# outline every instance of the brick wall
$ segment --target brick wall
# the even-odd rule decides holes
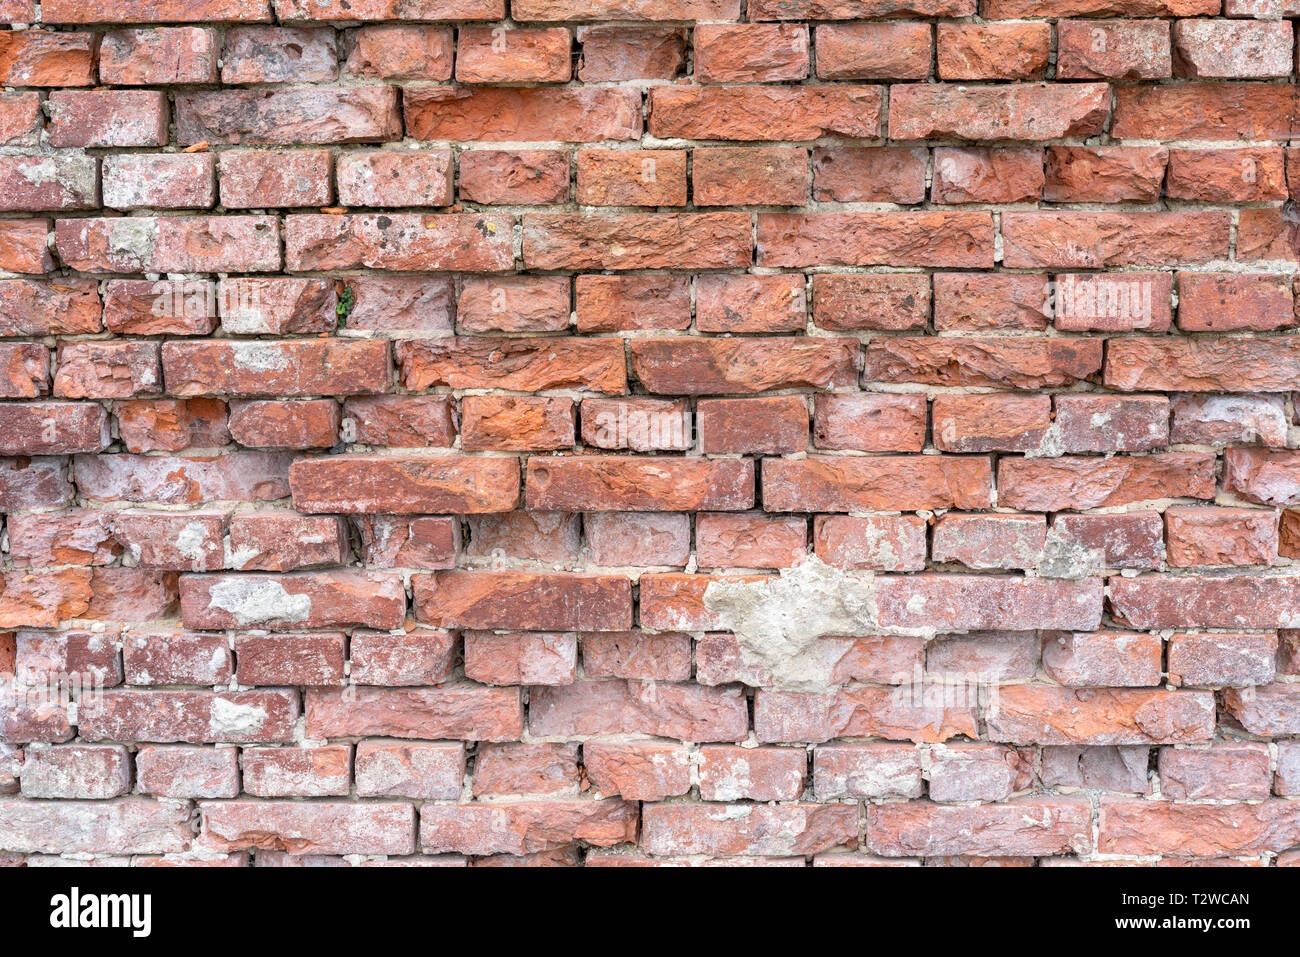
[[[823,865],[1300,860],[1300,430],[1300,344],[1293,279],[1300,250],[1294,0],[754,0],[368,0],[43,0],[0,0],[0,424],[0,503],[5,525],[0,611],[0,862],[32,866],[91,856],[105,863],[629,864],[730,862]]]

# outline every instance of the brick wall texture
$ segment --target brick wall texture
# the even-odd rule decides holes
[[[848,865],[1300,863],[1300,309],[1300,116],[1291,0],[0,0],[0,844],[0,863],[291,865]]]

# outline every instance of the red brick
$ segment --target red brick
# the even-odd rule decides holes
[[[338,195],[341,205],[374,207],[447,206],[453,202],[453,171],[452,156],[450,150],[386,150],[366,153],[341,153],[337,163]]]
[[[1030,510],[1051,511],[1125,505],[1168,498],[1189,498],[1212,499],[1214,495],[1214,457],[1195,453],[1161,453],[1153,455],[1110,458],[1062,457],[1053,459],[1005,458],[998,465],[999,505]]]
[[[128,452],[179,451],[190,447],[215,448],[227,444],[230,438],[227,426],[227,404],[218,399],[160,400],[134,400],[116,403],[114,409],[119,435]]]
[[[216,685],[228,683],[233,675],[233,657],[226,636],[179,631],[143,631],[134,629],[123,637],[122,648],[124,676],[127,684],[143,686],[160,685]]]
[[[162,146],[168,143],[169,108],[166,96],[160,91],[97,90],[93,91],[57,91],[50,94],[47,103],[51,118],[50,143],[56,147],[111,147]]]
[[[57,220],[55,227],[56,247],[66,266],[85,272],[179,272],[232,271],[266,272],[278,270],[281,264],[277,220],[267,216],[183,217],[157,217]]]
[[[1280,399],[1270,396],[1243,394],[1227,396],[1208,394],[1182,394],[1171,397],[1172,421],[1170,439],[1177,443],[1220,445],[1237,444],[1261,444],[1274,447],[1285,446],[1287,426]]]
[[[865,266],[883,264],[905,267],[987,268],[993,266],[993,238],[990,212],[929,211],[905,211],[899,212],[789,213],[758,213],[757,265],[776,267],[801,267],[811,265]]]
[[[1138,20],[1116,20],[1110,21],[1079,20],[1057,22],[1057,79],[1105,79],[1132,80],[1168,78],[1171,74],[1171,48],[1169,24],[1160,21]]]
[[[859,517],[827,515],[815,517],[813,539],[815,552],[823,561],[842,568],[878,571],[918,571],[924,569],[927,547],[925,521],[915,516],[875,516]]]
[[[330,400],[285,401],[273,400],[256,400],[232,403],[230,409],[229,426],[233,439],[241,445],[256,448],[327,448],[337,443],[340,418],[338,405]]]
[[[760,453],[775,454],[805,451],[808,447],[808,407],[804,396],[780,396],[731,399],[701,399],[697,407],[697,421],[701,450],[706,454],[737,454]]]
[[[383,735],[389,737],[429,739],[447,738],[483,741],[517,740],[521,732],[522,710],[518,688],[497,689],[466,683],[460,683],[431,688],[363,688],[353,693],[331,689],[309,690],[305,696],[308,734],[320,737]]]
[[[690,678],[692,644],[689,636],[677,633],[654,633],[634,632],[591,633],[582,636],[581,646],[584,675],[593,678],[617,678],[666,681],[682,681]]]
[[[464,661],[466,677],[484,684],[545,686],[569,684],[574,680],[577,650],[576,636],[572,634],[467,632],[464,636]]]
[[[569,685],[535,689],[530,696],[530,731],[535,736],[579,736],[640,733],[700,742],[735,742],[743,740],[748,733],[748,709],[744,695],[738,686],[710,688],[689,684],[628,682],[615,680],[582,680]]]
[[[1028,577],[929,574],[882,579],[877,586],[877,612],[880,625],[887,628],[917,628],[923,618],[927,626],[953,630],[1009,629],[1024,630],[1059,629],[1092,630],[1099,624],[1101,612],[1101,583],[1098,578],[1070,582]]]
[[[1270,510],[1214,507],[1173,507],[1165,511],[1166,534],[1169,565],[1187,567],[1207,565],[1270,565],[1276,563],[1278,547],[1278,525],[1276,513]]]
[[[192,837],[188,822],[190,810],[188,803],[177,801],[158,801],[142,798],[127,798],[111,802],[92,802],[30,801],[23,799],[7,799],[0,802],[0,843],[20,853],[39,853],[158,854],[183,852],[189,849]]]
[[[421,849],[426,853],[456,852],[474,854],[530,854],[580,840],[595,846],[608,846],[633,840],[637,829],[636,805],[616,800],[548,800],[503,804],[423,805],[420,817]]]
[[[1268,140],[1289,138],[1292,127],[1292,97],[1284,88],[1264,84],[1224,82],[1189,82],[1169,85],[1123,85],[1116,88],[1112,135],[1122,139],[1191,140]]]
[[[291,215],[285,219],[286,265],[290,271],[372,268],[398,271],[453,270],[492,272],[512,268],[513,218],[499,215],[394,213],[390,215],[362,214],[342,216],[320,215]]]
[[[589,556],[594,565],[614,567],[628,565],[684,566],[690,554],[690,517],[680,513],[594,512],[584,516],[584,525]]]
[[[445,277],[367,275],[344,278],[342,296],[352,295],[351,310],[339,318],[342,325],[355,330],[384,331],[442,331],[452,329],[455,312],[454,283]]]
[[[397,80],[422,80],[445,81],[451,79],[454,45],[452,28],[426,25],[393,23],[362,27],[345,34],[347,56],[343,68],[347,75],[374,79]]]
[[[43,126],[40,98],[36,91],[26,93],[0,93],[0,145],[13,146],[36,146]]]
[[[870,851],[888,856],[933,856],[957,854],[1050,856],[1054,854],[1085,853],[1092,849],[1092,808],[1086,799],[1033,797],[997,804],[974,806],[955,806],[916,801],[870,805],[867,818],[867,846]]]
[[[138,790],[142,793],[169,798],[233,798],[239,794],[238,749],[177,746],[169,747],[148,746],[138,749],[135,760]]]
[[[235,149],[222,152],[220,156],[221,164],[220,194],[222,206],[234,209],[314,206],[329,204],[332,198],[331,153],[323,150],[299,150],[280,152]]]
[[[485,204],[542,205],[567,202],[569,195],[569,153],[557,150],[503,150],[465,149],[459,157],[461,198]]]
[[[283,87],[262,90],[232,89],[175,94],[177,140],[185,146],[202,142],[225,144],[319,144],[391,141],[400,138],[401,125],[396,88],[380,86],[337,87]]]
[[[503,0],[274,0],[275,12],[280,20],[322,20],[333,21],[348,20],[381,21],[411,18],[421,20],[495,20],[505,17],[505,6]]]
[[[714,339],[651,338],[631,340],[631,368],[639,380],[652,393],[685,395],[716,393],[750,393],[800,387],[827,389],[852,385],[856,377],[857,340],[845,338],[814,339],[754,338]]]
[[[763,508],[773,511],[848,511],[882,509],[988,508],[993,477],[987,457],[932,456],[912,458],[894,456],[873,458],[813,456],[803,460],[768,459],[763,466]]]
[[[1106,631],[1093,633],[1065,632],[1044,634],[1042,656],[1044,671],[1054,680],[1068,687],[1109,686],[1113,687],[1156,686],[1161,683],[1163,646],[1159,636],[1136,633]]]
[[[162,28],[113,30],[103,34],[99,49],[99,74],[101,82],[117,86],[140,85],[171,85],[195,83],[216,83],[218,79],[217,63],[221,47],[216,32],[208,27],[160,27]]]
[[[802,205],[806,203],[808,190],[808,164],[807,151],[801,148],[777,147],[745,147],[741,148],[698,148],[692,151],[692,179],[694,203],[698,206],[746,205]]]
[[[1068,385],[1094,376],[1102,368],[1101,339],[1027,338],[913,338],[891,337],[874,339],[866,347],[863,376],[866,381],[917,382],[933,385],[1031,389]]]
[[[701,567],[781,568],[795,565],[807,552],[807,523],[803,517],[789,518],[758,513],[700,513],[696,522],[696,544],[697,562]]]
[[[1229,220],[1222,211],[1191,211],[1122,213],[1105,211],[1038,211],[1003,213],[1004,265],[1011,267],[1100,268],[1113,266],[1203,262],[1226,255]]]
[[[1065,85],[1025,84],[1003,87],[965,87],[948,84],[900,85],[891,90],[889,127],[891,137],[900,140],[934,138],[1042,140],[1095,135],[1101,131],[1109,113],[1110,93],[1106,84],[1077,84]]]
[[[186,571],[220,570],[223,565],[222,537],[227,525],[227,513],[214,511],[178,513],[130,511],[108,514],[110,530],[114,540],[131,556],[139,567]]]
[[[927,150],[918,148],[884,146],[863,148],[819,148],[813,151],[814,199],[842,202],[887,202],[914,204],[922,202],[926,195]],[[816,280],[867,280],[884,281],[884,277],[845,277],[823,276]]]
[[[458,556],[460,544],[460,528],[455,519],[446,517],[419,517],[359,515],[354,518],[360,537],[360,555],[364,565],[379,568],[407,567],[430,568],[454,567]]]
[[[858,23],[853,24],[819,25],[816,29],[817,59],[817,75],[824,79],[926,79],[931,73],[931,38],[929,25],[924,23]]]
[[[115,20],[133,23],[214,21],[235,22],[264,21],[270,19],[270,3],[266,0],[114,0],[112,11]],[[42,16],[45,23],[67,23],[100,22],[103,8],[89,8],[76,0],[50,0]]]
[[[55,395],[67,398],[128,398],[161,391],[161,377],[156,343],[131,341],[127,342],[98,342],[64,343],[59,346],[53,389]]]
[[[747,213],[571,214],[525,214],[523,226],[524,263],[531,269],[647,269],[652,268],[703,269],[749,266],[752,257],[750,220]]]
[[[1283,150],[1279,147],[1257,147],[1240,149],[1170,149],[1164,192],[1171,198],[1210,202],[1249,202],[1285,199],[1287,195]]]
[[[307,685],[319,687],[343,684],[346,637],[340,633],[304,634],[280,634],[270,635],[240,635],[233,641],[237,665],[236,678],[241,686]]]
[[[49,156],[8,156],[0,158],[0,184],[3,188],[4,199],[0,201],[0,211],[81,210],[94,208],[99,187],[98,164],[94,158],[72,154],[54,154]]]
[[[695,74],[700,83],[742,83],[787,81],[805,79],[809,73],[809,43],[807,27],[801,24],[700,24],[694,32]]]
[[[1038,80],[1045,76],[1049,60],[1051,41],[1050,27],[1044,23],[939,23],[938,28],[938,76],[943,80]]]
[[[688,749],[677,744],[641,743],[602,743],[588,742],[583,748],[584,768],[592,786],[604,796],[618,796],[630,801],[656,801],[685,794],[691,789],[691,755]]]
[[[353,631],[350,644],[352,680],[357,684],[400,686],[439,684],[450,677],[459,653],[459,640],[455,633],[415,625],[398,634],[362,630]]]
[[[232,516],[229,529],[229,544],[228,567],[238,570],[286,571],[310,566],[343,564],[347,557],[347,531],[341,518],[329,516],[302,516],[287,512],[243,513]]]
[[[1124,273],[1121,278],[1091,274],[1066,274],[1056,276],[1052,298],[1052,307],[1055,312],[1054,326],[1060,331],[1129,331],[1143,329],[1162,331],[1170,328],[1172,279],[1169,273]]]
[[[377,455],[369,456],[335,456],[297,461],[289,474],[298,511],[361,514],[384,511],[457,512],[506,511],[514,507],[519,492],[518,467],[515,459],[453,456],[408,459]]]
[[[1157,338],[1126,338],[1112,340],[1109,345],[1103,381],[1108,387],[1122,391],[1227,392],[1276,392],[1291,389],[1300,365],[1300,349],[1287,338],[1237,337]]]
[[[344,402],[345,429],[351,429],[351,437],[357,442],[371,445],[404,448],[411,447],[451,447],[457,432],[451,399],[446,396],[373,396],[369,397],[350,397]]]
[[[1178,274],[1179,303],[1178,324],[1183,331],[1195,332],[1267,331],[1288,328],[1297,324],[1290,281],[1286,277],[1266,275],[1183,273]]]
[[[686,31],[678,27],[580,25],[575,33],[582,46],[582,58],[578,65],[578,78],[584,82],[616,81],[634,79],[672,79],[685,70]]]
[[[568,277],[536,277],[466,278],[463,282],[456,310],[458,330],[469,333],[564,331],[569,326],[570,310],[570,285]]]
[[[930,281],[927,276],[900,274],[896,275],[818,275],[813,278],[813,319],[819,327],[833,331],[864,329],[880,329],[901,330],[925,327],[929,318],[931,301]]]
[[[662,451],[689,451],[692,447],[692,421],[689,400],[671,400],[629,397],[625,398],[584,398],[581,403],[582,439],[584,444],[601,449],[626,449],[639,452]]]
[[[0,268],[13,273],[39,274],[49,272],[54,268],[54,261],[47,244],[50,231],[50,221],[41,219],[26,220],[7,220],[0,222]]]
[[[1169,444],[1169,400],[1162,396],[1122,396],[1071,394],[1054,396],[1055,431],[1054,442],[1064,452],[1093,452],[1148,451],[1165,447]]]
[[[1300,818],[1292,801],[1268,801],[1257,804],[1213,805],[1103,798],[1099,808],[1098,850],[1103,853],[1137,855],[1174,852],[1175,856],[1198,857],[1247,855],[1279,850],[1294,844],[1300,828]]]
[[[1168,659],[1169,684],[1176,686],[1209,687],[1266,685],[1274,679],[1277,653],[1277,639],[1272,633],[1214,634],[1192,634],[1176,633],[1169,638]]]
[[[849,799],[919,798],[922,793],[922,754],[915,746],[904,744],[869,744],[865,745],[834,745],[817,747],[814,753],[814,790],[819,801],[828,801]]]
[[[1042,150],[1034,148],[962,148],[942,147],[935,149],[934,179],[930,195],[935,202],[948,204],[1037,202],[1042,197],[1044,182]]]
[[[0,35],[0,82],[9,87],[65,87],[92,86],[95,82],[95,36],[90,33],[56,32],[32,29],[20,31],[6,31]]]
[[[933,528],[932,557],[933,562],[957,562],[974,569],[1003,568],[1007,569],[1032,568],[1037,564],[1046,537],[1046,526],[1042,516],[1005,514],[979,515],[948,513],[940,518]]]
[[[1300,584],[1295,577],[1222,577],[1208,578],[1156,574],[1129,579],[1110,579],[1110,603],[1116,620],[1143,629],[1202,627],[1231,629],[1293,627],[1295,595]]]
[[[412,577],[415,613],[420,620],[436,626],[481,629],[511,628],[546,631],[619,631],[631,627],[631,592],[629,580],[621,576],[575,575],[556,573],[466,571],[440,572]]]
[[[289,397],[317,395],[344,395],[384,392],[391,377],[387,341],[325,339],[301,340],[173,341],[163,344],[162,361],[164,376],[169,392],[181,396],[209,394],[249,395],[268,394]]]
[[[880,135],[881,89],[873,86],[771,87],[756,86],[708,87],[665,86],[652,89],[649,100],[649,131],[654,137],[716,140],[811,140],[833,135],[868,138]]]
[[[177,742],[200,743],[212,742],[243,743],[289,741],[299,712],[297,694],[281,690],[229,692],[109,690],[82,704],[78,714],[78,725],[81,736],[90,741],[109,740],[166,743]]]
[[[805,785],[807,758],[804,749],[784,748],[720,746],[706,746],[700,750],[699,784],[701,799],[707,801],[794,801],[801,797]]]
[[[976,744],[950,746],[932,751],[928,777],[930,799],[939,802],[980,801],[994,802],[1006,800],[1014,794],[1027,790],[1033,783],[1033,753],[1011,748]]]
[[[463,744],[431,743],[393,743],[382,741],[361,741],[356,745],[355,770],[357,795],[369,797],[409,797],[436,800],[454,800],[460,796],[465,772],[465,750]]]
[[[407,134],[420,140],[527,142],[629,140],[640,138],[642,131],[640,95],[637,91],[617,88],[475,87],[431,87],[407,88],[402,98]]]
[[[1101,147],[1051,146],[1046,149],[1046,181],[1043,198],[1050,202],[1153,202],[1159,198],[1163,184],[1169,152],[1164,146],[1123,146]]]
[[[1300,504],[1300,453],[1280,451],[1276,452],[1260,449],[1230,449],[1224,451],[1223,487],[1225,491],[1236,494],[1249,501],[1264,505],[1291,506]]]
[[[465,554],[470,557],[491,558],[507,557],[533,561],[572,562],[578,558],[580,547],[580,518],[576,513],[519,510],[503,513],[465,517],[471,537],[465,548]]]
[[[1293,66],[1294,32],[1287,23],[1214,20],[1179,20],[1172,25],[1175,71],[1178,76],[1204,78],[1268,78],[1289,76]]]
[[[331,82],[338,78],[337,57],[334,31],[330,29],[269,26],[233,27],[227,31],[224,42],[221,79],[223,84],[304,83]]]
[[[816,396],[813,424],[813,442],[818,449],[871,451],[921,451],[925,441],[927,405],[923,396],[860,393]]]
[[[187,627],[213,629],[261,627],[279,630],[297,628],[334,628],[355,625],[377,628],[396,628],[403,622],[406,597],[400,579],[382,573],[364,572],[349,569],[281,575],[268,574],[190,575],[181,578],[181,616]]]
[[[351,789],[351,748],[347,745],[326,745],[318,747],[281,748],[244,748],[242,756],[243,786],[245,793],[262,797],[311,797],[348,796]]]
[[[254,848],[265,850],[285,850],[295,854],[410,854],[415,851],[416,817],[414,807],[405,803],[364,803],[326,802],[309,804],[291,801],[237,801],[199,804],[202,822],[201,845],[217,850],[236,850]]]
[[[472,26],[460,28],[456,60],[456,80],[462,83],[484,83],[565,82],[571,79],[570,34],[567,28],[510,29]]]
[[[691,322],[690,284],[687,278],[662,275],[632,276],[581,275],[575,280],[575,307],[577,330],[581,332],[607,332],[640,329],[686,329]]]
[[[819,743],[838,737],[881,737],[900,740],[941,742],[960,735],[976,736],[976,709],[972,706],[912,701],[911,696],[886,687],[852,686],[819,695],[762,690],[755,696],[754,729],[759,742],[800,742]]]
[[[0,398],[34,398],[48,392],[51,361],[49,351],[40,343],[0,343],[0,364],[4,369],[4,376],[0,380]]]
[[[211,154],[130,154],[106,157],[103,164],[103,197],[105,206],[122,209],[156,208],[167,209],[190,208],[209,208],[215,204],[216,195],[215,174],[215,157]]]
[[[988,737],[992,740],[1020,744],[1078,744],[1101,745],[1155,743],[1190,743],[1208,741],[1214,730],[1214,696],[1204,692],[1151,689],[1096,689],[1074,690],[1052,685],[1006,685],[999,688],[997,714],[989,714]]]
[[[597,456],[588,455],[565,458],[531,458],[527,467],[526,497],[529,509],[546,509],[603,511],[622,510],[645,511],[740,510],[754,505],[754,481],[753,462],[741,460],[710,460],[694,458]]]
[[[0,455],[95,453],[104,450],[110,443],[107,414],[101,406],[93,402],[32,402],[18,403],[0,402]]]
[[[577,188],[576,199],[579,204],[597,206],[682,206],[686,204],[687,180],[686,152],[679,150],[605,150],[583,149],[577,152]]]

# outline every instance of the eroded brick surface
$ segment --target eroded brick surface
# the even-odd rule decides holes
[[[1300,372],[1300,157],[1293,0],[111,0],[0,1],[0,864],[477,865],[1290,864],[1300,859]]]

